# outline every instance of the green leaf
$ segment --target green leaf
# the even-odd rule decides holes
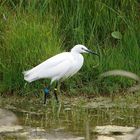
[[[112,37],[116,39],[122,39],[122,35],[119,31],[115,31],[111,33]]]

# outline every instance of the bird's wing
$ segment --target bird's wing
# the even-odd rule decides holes
[[[70,59],[65,59],[64,61],[60,63],[55,66],[52,67],[46,71],[45,70],[43,75],[43,71],[41,77],[43,77],[47,76],[47,77],[52,79],[51,83],[52,82],[56,80],[60,80],[58,79],[69,77],[71,74],[73,66],[73,64]]]
[[[32,69],[24,72],[24,74],[25,78],[32,77],[31,79],[34,79],[29,81],[33,81],[41,78],[48,78],[46,77],[51,78],[58,73],[61,67],[62,72],[64,68],[63,67],[63,66],[66,67],[68,66],[68,64],[72,58],[72,57],[69,52],[64,52],[52,57],[38,65]]]
[[[51,68],[49,67],[55,66],[55,65],[60,63],[66,59],[67,55],[70,55],[66,52],[62,53],[61,53],[50,58],[40,64],[33,68],[27,71],[24,72],[30,72],[31,73],[35,71],[36,71],[36,72],[41,70],[45,68],[46,69]]]

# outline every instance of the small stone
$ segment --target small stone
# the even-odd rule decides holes
[[[33,131],[38,132],[46,132],[46,130],[42,128],[36,127],[37,128],[33,128],[31,129],[32,133]]]
[[[16,132],[23,129],[23,127],[18,125],[14,125],[16,126],[0,126],[0,133],[14,132]]]
[[[117,140],[115,138],[106,136],[98,136],[97,140]]]
[[[94,130],[94,132],[96,132],[103,135],[105,134],[106,135],[112,134],[116,135],[120,135],[132,132],[135,128],[133,127],[117,126],[113,125],[108,125],[104,126],[96,126]]]
[[[72,110],[70,109],[72,108],[66,108],[63,110],[68,111]]]
[[[20,132],[22,133],[18,133],[18,135],[23,137],[24,135],[25,137],[29,135],[29,132]]]
[[[17,124],[18,124],[18,120],[15,114],[11,111],[4,109],[0,109],[0,127],[3,126],[9,126],[10,125],[11,126]]]

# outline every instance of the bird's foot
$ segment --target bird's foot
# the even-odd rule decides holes
[[[49,94],[49,89],[47,88],[45,88],[44,91],[45,94]]]
[[[51,98],[50,97],[49,89],[47,88],[45,88],[44,91],[44,104],[46,104],[46,102],[47,98]]]
[[[54,91],[54,95],[57,103],[59,103],[58,97],[57,94],[57,88],[55,88]]]

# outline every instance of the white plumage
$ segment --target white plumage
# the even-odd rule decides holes
[[[70,52],[64,52],[54,56],[45,61],[33,68],[27,71],[23,72],[24,76],[24,79],[29,82],[32,82],[36,80],[44,78],[48,78],[51,79],[51,83],[53,83],[55,81],[59,81],[60,79],[64,79],[69,77],[73,75],[79,71],[83,64],[84,60],[83,55],[82,57],[81,53],[86,53],[88,52],[97,54],[87,49],[85,46],[81,45],[77,45],[73,47]]]

